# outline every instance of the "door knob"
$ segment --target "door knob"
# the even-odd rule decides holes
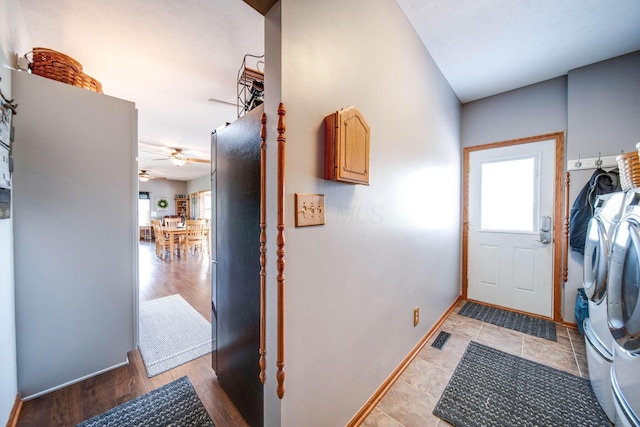
[[[552,222],[550,216],[543,216],[540,221],[540,237],[539,242],[545,244],[549,244],[551,241],[551,226]]]

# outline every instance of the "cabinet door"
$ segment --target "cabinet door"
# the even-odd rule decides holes
[[[352,106],[341,110],[325,118],[325,178],[333,180],[357,184],[369,185],[369,161],[370,127],[358,109]]]

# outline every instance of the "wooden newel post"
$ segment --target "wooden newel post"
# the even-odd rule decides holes
[[[265,370],[266,372],[266,121],[266,112],[261,115],[261,156],[260,211],[260,329],[259,368],[260,366],[259,379],[263,385],[266,379]]]
[[[277,297],[278,301],[277,324],[277,392],[279,399],[283,398],[285,390],[284,386],[285,374],[284,368],[285,364],[284,351],[284,303],[285,277],[284,275],[285,263],[284,257],[285,253],[285,239],[284,235],[285,223],[284,213],[285,211],[285,169],[286,139],[285,135],[286,129],[284,118],[286,113],[283,103],[280,103],[278,109],[278,124],[277,129],[278,135],[277,139],[278,145],[277,201],[277,237],[276,241],[277,247],[277,259],[276,263],[277,271]]]

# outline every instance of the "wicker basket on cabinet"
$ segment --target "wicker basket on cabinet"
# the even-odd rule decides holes
[[[78,87],[84,88],[99,93],[103,93],[101,84],[94,78],[84,73],[82,65],[76,60],[67,55],[51,49],[39,47],[35,47],[32,51],[26,54],[25,57],[30,63],[30,68],[32,73],[47,78]]]

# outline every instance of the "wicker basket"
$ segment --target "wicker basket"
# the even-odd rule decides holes
[[[51,49],[39,47],[36,47],[24,56],[29,60],[33,67],[38,67],[51,66],[55,64],[63,64],[70,68],[76,72],[82,72],[83,68],[80,62],[62,53]],[[31,53],[31,58],[27,57]]]
[[[82,73],[77,73],[74,77],[74,81],[73,85],[79,87],[83,88],[99,93],[103,93],[101,83],[95,79],[85,73],[81,72]]]
[[[37,47],[24,56],[29,60],[32,73],[37,75],[78,87],[88,89],[95,92],[102,93],[102,89],[101,85],[98,81],[84,73],[82,65],[76,60],[66,55],[51,49],[45,48]]]
[[[620,176],[620,183],[623,190],[626,191],[631,189],[640,187],[640,160],[638,151],[632,151],[632,152],[620,155],[615,158],[618,164]]]

